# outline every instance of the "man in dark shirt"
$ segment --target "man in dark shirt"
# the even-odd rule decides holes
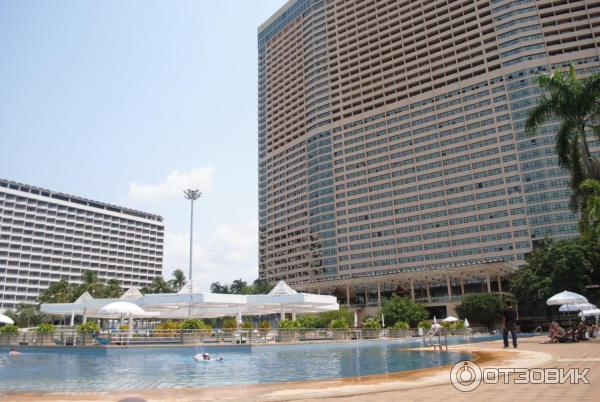
[[[504,327],[503,332],[504,348],[509,348],[508,335],[509,331],[510,331],[514,348],[517,348],[516,320],[516,314],[512,307],[512,303],[509,299],[506,302],[506,307],[503,313],[503,325]]]

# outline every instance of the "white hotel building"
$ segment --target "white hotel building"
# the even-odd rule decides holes
[[[88,269],[97,272],[100,280],[119,279],[123,288],[142,287],[150,283],[153,278],[162,274],[164,231],[164,224],[161,216],[112,205],[5,180],[0,178],[0,312],[24,302],[35,303],[38,295],[52,283],[65,278],[72,283],[80,283],[82,273]]]

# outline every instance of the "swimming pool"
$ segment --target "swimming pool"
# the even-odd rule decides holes
[[[54,348],[22,348],[23,355],[17,358],[7,358],[7,349],[0,350],[0,392],[84,392],[129,389],[203,387],[313,380],[371,375],[447,365],[469,358],[468,354],[452,352],[435,353],[426,351],[408,351],[407,347],[422,346],[422,341],[407,342],[392,340],[337,343],[284,345],[219,347],[130,348],[120,349]],[[204,351],[224,358],[223,362],[203,363],[194,361],[193,356]]]

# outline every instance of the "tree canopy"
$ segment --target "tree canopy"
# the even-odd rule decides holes
[[[522,306],[537,309],[545,305],[545,301],[554,294],[567,290],[579,293],[584,293],[592,275],[597,275],[593,269],[599,259],[597,246],[583,239],[575,239],[555,241],[546,239],[539,243],[528,257],[525,266],[518,271],[516,275],[511,281],[511,288],[513,293],[517,298]]]
[[[475,294],[469,294],[464,296],[460,305],[455,308],[460,318],[463,319],[467,318],[473,322],[482,324],[489,328],[492,326],[495,321],[501,314],[504,308],[500,296],[489,293],[477,293]]]
[[[271,285],[264,279],[259,278],[253,281],[252,285],[248,285],[247,282],[241,279],[235,280],[230,284],[225,283],[223,284],[217,281],[212,283],[210,288],[212,293],[235,294],[266,294],[274,287]]]
[[[386,325],[393,326],[397,321],[408,322],[412,327],[416,327],[419,322],[429,317],[429,314],[423,305],[416,303],[407,297],[400,297],[396,295],[392,295],[392,297],[382,299],[382,305],[381,312],[384,316]]]

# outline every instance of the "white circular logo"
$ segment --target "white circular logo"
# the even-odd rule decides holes
[[[474,361],[465,360],[456,363],[452,368],[450,374],[451,384],[458,390],[464,392],[469,392],[475,390],[480,385],[482,372],[479,366]]]

